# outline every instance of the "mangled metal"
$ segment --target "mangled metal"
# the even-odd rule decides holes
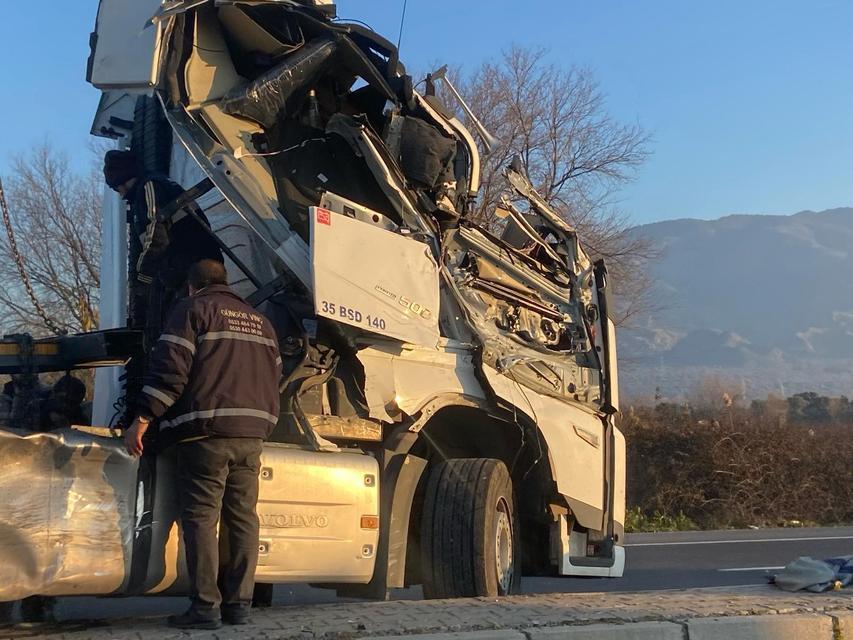
[[[530,412],[525,401],[511,398],[490,382],[497,373],[525,394],[543,394],[594,415],[605,406],[609,381],[603,359],[607,322],[602,323],[592,264],[582,249],[574,229],[539,196],[517,163],[505,169],[509,189],[498,212],[506,221],[498,230],[484,228],[470,218],[480,179],[480,151],[465,126],[430,92],[434,81],[444,81],[453,95],[457,93],[442,69],[427,78],[427,95],[418,94],[390,42],[359,25],[326,20],[310,2],[220,2],[178,3],[159,14],[157,25],[165,33],[161,55],[179,79],[161,78],[159,95],[178,137],[242,217],[264,238],[288,269],[281,287],[320,306],[315,313],[328,318],[335,314],[350,345],[362,335],[377,334],[435,348],[437,334],[395,333],[364,305],[316,295],[317,273],[329,273],[328,259],[308,250],[319,206],[325,221],[342,215],[427,248],[438,268],[437,287],[431,301],[439,335],[469,344],[476,350],[480,397],[495,397],[523,412]],[[400,269],[396,258],[361,260],[355,246],[332,268],[350,282],[371,282],[376,272]],[[415,300],[409,293],[376,283],[369,288],[380,297]],[[487,150],[494,141],[458,96]],[[192,32],[198,45],[188,49],[181,39]],[[419,307],[407,310],[409,323],[417,323]],[[375,212],[376,220],[355,213],[356,209]],[[393,406],[394,396],[382,399],[383,406]],[[542,415],[527,416],[541,427]],[[559,483],[565,496],[574,489]],[[359,271],[362,262],[371,264],[370,270]],[[377,388],[367,376],[366,388]]]
[[[325,38],[318,38],[307,43],[286,60],[260,76],[246,86],[233,89],[222,98],[221,106],[223,111],[228,114],[253,120],[265,128],[271,128],[278,119],[286,115],[286,103],[297,89],[317,80],[335,61],[337,46],[333,39]]]
[[[202,171],[219,192],[210,200],[252,239],[231,267],[244,271],[242,290],[274,320],[281,342],[285,368],[283,413],[265,453],[261,492],[262,550],[258,576],[269,581],[368,583],[385,562],[396,567],[388,586],[404,586],[408,515],[427,458],[445,456],[436,434],[480,447],[459,451],[459,457],[476,457],[518,441],[505,460],[526,499],[526,526],[543,527],[551,544],[549,559],[558,572],[577,575],[620,575],[623,563],[624,439],[612,424],[618,398],[613,327],[607,316],[606,269],[586,256],[574,229],[539,195],[517,162],[505,169],[508,188],[495,215],[499,224],[485,226],[473,217],[480,184],[480,150],[471,131],[434,94],[434,81],[447,82],[445,68],[427,77],[425,94],[418,93],[391,43],[361,25],[331,20],[335,6],[316,0],[115,0],[116,6],[134,2],[133,17],[145,3],[152,18],[139,41],[148,46],[148,58],[127,61],[114,34],[96,39],[89,77],[100,88],[154,92],[180,151],[171,154]],[[37,494],[62,495],[63,513],[74,514],[80,527],[63,539],[57,513],[16,505],[20,526],[0,518],[5,582],[22,585],[0,591],[0,601],[37,593],[173,593],[185,588],[173,492],[174,459],[164,452],[149,469],[122,455],[114,442],[80,434],[29,436],[0,431],[0,449],[19,461],[16,473],[0,477],[0,493],[23,489],[26,477],[39,478]],[[409,483],[404,525],[395,521],[396,538],[385,542],[377,529],[362,529],[358,516],[380,514],[378,482],[392,456],[421,460]],[[79,562],[93,562],[88,533],[106,550],[102,574],[84,576]],[[460,97],[461,105],[487,152],[496,143]],[[99,130],[116,133],[123,120],[98,113]],[[102,4],[98,26],[119,14]],[[511,436],[504,444],[490,434],[504,427]],[[404,555],[383,558],[386,544]],[[105,111],[122,100],[101,101]]]

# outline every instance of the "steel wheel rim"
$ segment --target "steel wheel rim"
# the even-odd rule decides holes
[[[495,548],[496,574],[497,582],[501,592],[505,594],[509,593],[512,583],[514,570],[513,559],[512,528],[509,507],[505,499],[500,497],[496,507]]]

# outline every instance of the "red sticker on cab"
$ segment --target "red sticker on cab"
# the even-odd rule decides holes
[[[316,214],[316,219],[318,224],[331,225],[331,215],[329,210],[318,208]]]

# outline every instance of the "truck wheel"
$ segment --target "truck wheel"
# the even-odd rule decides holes
[[[488,458],[448,459],[437,465],[430,474],[425,494],[421,530],[423,589],[425,598],[441,598],[506,595],[519,591],[521,570],[518,520],[515,509],[512,481],[503,461]]]

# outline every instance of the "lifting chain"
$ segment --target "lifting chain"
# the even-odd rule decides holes
[[[27,293],[37,313],[43,320],[47,327],[57,334],[63,334],[68,332],[59,327],[47,313],[41,305],[33,289],[25,267],[23,258],[18,249],[11,220],[3,186],[2,179],[0,179],[0,207],[2,210],[3,221],[9,242],[9,246],[16,264],[18,271]]]

